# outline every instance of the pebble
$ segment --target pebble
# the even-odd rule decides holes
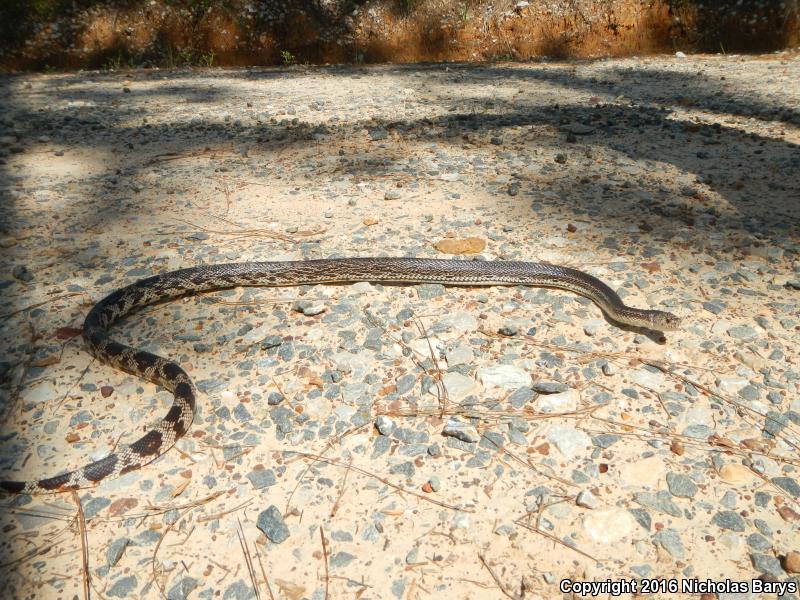
[[[583,490],[579,492],[576,498],[576,505],[591,509],[597,508],[600,504],[598,499],[591,491],[587,490]]]
[[[744,325],[736,325],[727,330],[727,334],[732,337],[741,340],[746,341],[755,340],[758,336],[758,332],[750,326]]]
[[[722,480],[732,484],[741,484],[753,480],[756,476],[751,470],[743,465],[735,463],[728,463],[721,467],[718,472],[719,475]]]
[[[17,279],[24,282],[29,282],[33,280],[33,274],[29,271],[27,267],[23,265],[15,265],[12,270],[12,276]]]
[[[390,436],[395,429],[396,425],[394,421],[390,417],[383,415],[379,415],[375,421],[375,426],[381,434],[386,436]]]
[[[784,568],[787,573],[796,574],[800,573],[800,551],[789,551],[784,558],[783,565]]]
[[[235,78],[236,98],[225,93],[225,76],[203,70],[181,71],[182,86],[197,78],[189,104],[158,99],[163,72],[142,73],[154,95],[127,94],[121,106],[92,97],[95,89],[140,90],[142,84],[91,72],[59,75],[54,82],[68,92],[74,77],[80,95],[48,105],[50,75],[33,77],[34,90],[0,122],[0,161],[14,168],[3,192],[19,210],[0,237],[9,259],[0,289],[6,312],[49,301],[6,320],[0,375],[13,389],[27,359],[43,362],[26,373],[18,400],[26,435],[3,439],[7,464],[30,455],[47,472],[79,463],[54,451],[100,458],[120,419],[141,431],[171,397],[126,374],[90,367],[55,414],[43,402],[62,397],[87,363],[77,338],[65,346],[49,338],[59,326],[78,326],[84,292],[104,294],[132,279],[192,264],[368,254],[439,257],[431,241],[475,236],[487,244],[477,260],[526,260],[538,234],[537,259],[581,265],[603,278],[633,306],[664,308],[684,315],[685,325],[662,344],[604,321],[594,305],[565,292],[519,287],[466,288],[369,285],[233,291],[172,302],[135,316],[124,335],[185,365],[201,389],[196,422],[179,447],[155,463],[81,497],[98,536],[107,536],[92,577],[107,598],[148,596],[159,590],[137,570],[178,514],[173,510],[155,519],[162,529],[145,532],[123,518],[151,505],[182,504],[171,495],[189,475],[205,495],[228,490],[235,496],[290,492],[302,468],[288,448],[318,450],[362,422],[366,426],[329,450],[399,484],[475,512],[463,515],[391,495],[380,479],[358,478],[364,494],[344,494],[340,511],[353,517],[327,548],[341,575],[373,570],[385,579],[367,592],[376,597],[406,597],[418,572],[449,565],[458,548],[408,541],[406,524],[444,522],[460,543],[492,531],[516,548],[528,535],[507,519],[482,509],[538,484],[540,497],[556,502],[566,490],[576,499],[542,511],[540,527],[595,556],[612,547],[618,560],[590,566],[586,579],[673,575],[704,578],[710,555],[719,574],[748,580],[759,571],[785,579],[797,524],[798,470],[781,459],[794,456],[783,440],[799,425],[796,293],[800,250],[784,216],[757,210],[759,199],[779,199],[790,214],[797,159],[788,140],[793,134],[781,91],[795,66],[788,54],[766,61],[710,56],[669,62],[666,77],[657,57],[630,61],[575,64],[576,71],[539,65],[402,68],[400,89],[391,68],[356,67],[346,106],[321,101],[331,73],[303,67]],[[276,259],[269,239],[224,239],[209,233],[181,234],[164,216],[181,211],[198,215],[194,188],[204,168],[192,160],[147,162],[147,156],[184,147],[202,150],[206,135],[236,139],[233,157],[217,154],[218,172],[268,182],[282,175],[263,206],[238,193],[231,208],[238,220],[272,214],[274,231],[298,234],[293,249]],[[73,157],[72,142],[98,141],[132,115],[130,156],[98,180],[77,175],[44,179],[30,166],[29,145],[46,136]],[[294,502],[304,513],[289,525],[274,506],[272,542],[303,555],[320,552],[319,530],[344,471],[313,460]],[[158,552],[166,598],[242,600],[255,594],[246,572],[201,576],[203,563],[180,564],[180,549],[164,543]],[[448,422],[392,415],[438,406],[429,347],[411,319],[417,313],[425,322],[454,410],[477,405],[499,418],[482,421],[459,418],[460,436],[436,435]],[[43,585],[24,594],[70,596],[50,556],[22,564],[18,579]],[[597,414],[623,424],[618,431],[568,419],[533,421],[526,411],[572,411],[583,404],[606,404]],[[709,434],[765,447],[750,458],[671,443],[684,431],[706,448]],[[195,523],[194,543],[237,543],[229,516]],[[676,363],[676,375],[710,386],[722,399],[636,363],[636,353]],[[425,583],[431,595],[462,597],[469,585],[442,569]],[[538,570],[556,589],[565,563],[578,556],[555,545]],[[458,90],[459,81],[489,89],[487,110],[476,120]],[[575,485],[570,489],[500,458],[499,445]],[[213,440],[227,463],[212,476],[189,460]],[[736,102],[745,68],[756,73],[761,104]],[[119,248],[97,234],[107,212],[125,217],[112,226]],[[306,577],[298,597],[323,600],[325,583]],[[265,159],[279,137],[283,163],[300,165],[296,175]],[[721,94],[697,95],[687,79],[715,81]],[[747,427],[731,400],[762,415],[758,428]],[[651,429],[651,444],[629,437],[625,424]],[[519,68],[535,71],[548,85],[506,76]],[[419,145],[418,152],[392,153],[389,137]],[[525,156],[516,151],[532,136],[551,136]],[[507,112],[518,87],[528,94],[522,111]],[[275,86],[307,98],[287,106]],[[150,210],[141,213],[128,196],[136,189]],[[387,325],[387,334],[364,318],[366,308]],[[676,96],[686,97],[671,114],[660,106]],[[35,276],[29,284],[12,273],[16,264]],[[402,349],[419,341],[424,353],[410,358]],[[45,249],[79,249],[56,261]],[[573,94],[567,84],[577,78],[592,85]],[[24,534],[31,515],[10,515]],[[270,204],[273,196],[298,209],[287,212]],[[131,235],[138,216],[147,240]],[[42,339],[28,340],[29,320]],[[80,440],[65,447],[63,437],[72,432]],[[319,235],[302,235],[320,225],[329,229]],[[491,202],[468,201],[476,190]],[[533,219],[503,220],[510,212]],[[486,558],[502,565],[503,551]],[[501,329],[506,339],[483,335]]]

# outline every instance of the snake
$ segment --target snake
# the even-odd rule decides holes
[[[191,294],[238,287],[255,286],[279,287],[322,284],[342,284],[365,282],[401,285],[433,283],[451,286],[506,286],[519,285],[562,289],[587,297],[597,305],[613,323],[662,332],[678,329],[682,319],[668,312],[633,308],[626,305],[615,291],[602,281],[580,270],[541,262],[379,257],[360,257],[290,261],[246,262],[197,266],[168,272],[143,279],[112,292],[92,307],[84,321],[82,334],[89,352],[101,362],[159,385],[173,394],[173,404],[156,426],[134,442],[80,468],[44,479],[25,481],[0,481],[0,490],[14,494],[39,494],[61,492],[94,486],[103,479],[119,476],[147,465],[170,449],[190,429],[196,408],[197,390],[187,372],[177,362],[114,340],[108,333],[112,325],[136,309]]]

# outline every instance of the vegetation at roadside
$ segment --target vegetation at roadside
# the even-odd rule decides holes
[[[302,63],[522,60],[540,56],[573,57],[636,55],[661,52],[764,52],[800,46],[800,0],[547,0],[264,0],[1,0],[0,5],[0,69],[8,69],[173,67],[227,65],[286,65]]]

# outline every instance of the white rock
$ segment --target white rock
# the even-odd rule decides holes
[[[357,354],[345,351],[341,351],[333,354],[331,358],[336,369],[344,373],[352,373],[354,380],[362,379],[368,371],[368,366],[365,360]]]
[[[541,394],[536,401],[536,405],[539,411],[546,413],[562,413],[571,412],[577,409],[579,398],[578,392],[574,388],[564,392],[553,394]]]
[[[576,505],[591,509],[597,508],[600,504],[598,499],[591,491],[587,490],[582,490],[577,496],[576,501]]]
[[[315,420],[324,421],[328,416],[332,414],[333,409],[333,405],[331,401],[323,396],[321,396],[314,398],[308,398],[304,403],[304,414]]]
[[[637,459],[622,465],[618,468],[618,480],[620,485],[632,489],[650,488],[653,489],[658,488],[664,480],[666,473],[664,461],[661,457],[655,455],[644,459]]]
[[[478,383],[473,379],[456,372],[446,372],[442,378],[442,382],[447,390],[449,400],[457,402],[470,395],[479,393],[481,389]],[[430,394],[438,397],[439,392],[436,383],[428,389]]]
[[[634,382],[648,389],[658,390],[663,387],[665,377],[663,373],[656,373],[649,370],[640,368],[633,371],[630,376]]]
[[[619,542],[624,539],[631,537],[639,526],[632,515],[626,509],[616,508],[601,510],[595,510],[585,515],[582,520],[582,527],[590,539],[601,544],[609,544]]]
[[[583,452],[585,448],[591,446],[591,440],[586,433],[569,426],[559,425],[555,425],[547,433],[547,439],[552,444],[567,458],[574,458]]]
[[[675,53],[675,57],[680,59],[684,59],[688,56],[684,53],[680,51],[678,51]]]
[[[478,369],[477,374],[478,380],[486,387],[491,387],[498,386],[510,390],[514,390],[524,386],[531,386],[531,376],[526,371],[519,367],[511,365],[497,365],[495,366]]]
[[[717,378],[715,382],[718,390],[720,393],[729,394],[734,394],[749,384],[748,379],[737,375],[730,375],[728,376],[721,376]]]
[[[394,431],[396,424],[392,419],[385,415],[379,415],[375,421],[375,425],[378,430],[384,435],[390,435]]]
[[[470,362],[473,358],[473,352],[470,346],[466,344],[460,344],[445,352],[447,363],[450,367]]]
[[[711,328],[711,333],[715,335],[724,335],[734,325],[729,321],[719,320],[715,321]]]
[[[359,294],[369,293],[375,290],[374,286],[369,282],[357,282],[359,283],[352,284],[350,288],[352,292]]]
[[[687,426],[696,425],[703,425],[714,428],[715,424],[715,420],[713,412],[706,407],[702,406],[696,406],[687,410],[683,417],[683,420]]]
[[[721,532],[717,537],[717,543],[724,548],[729,551],[737,550],[742,547],[744,541],[741,534],[730,531]]]
[[[458,311],[444,317],[429,328],[429,332],[444,332],[454,330],[461,333],[473,331],[477,329],[478,323],[476,317],[470,313],[465,311]]]

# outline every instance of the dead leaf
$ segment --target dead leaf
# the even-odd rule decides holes
[[[656,262],[652,262],[648,263],[641,263],[641,267],[648,271],[650,274],[655,273],[661,271],[661,267],[660,263]]]
[[[470,237],[463,239],[451,239],[449,238],[441,240],[433,244],[433,247],[442,253],[455,255],[474,254],[480,253],[486,247],[486,242],[483,238]]]
[[[50,355],[42,358],[31,362],[31,366],[36,367],[43,367],[51,365],[56,364],[60,361],[60,356],[55,354]]]
[[[276,578],[275,582],[285,596],[290,600],[300,600],[305,593],[305,587],[291,582]]]
[[[55,335],[57,339],[66,340],[71,339],[78,336],[82,334],[82,329],[73,327],[61,327],[55,330]]]
[[[192,480],[188,479],[180,483],[172,490],[171,495],[174,498],[182,494],[191,482]]]
[[[784,521],[789,522],[796,522],[800,521],[800,514],[799,514],[788,506],[782,506],[777,509],[777,511]]]
[[[108,508],[108,512],[109,516],[114,517],[118,516],[134,508],[138,505],[138,501],[134,498],[121,498],[111,503]]]

